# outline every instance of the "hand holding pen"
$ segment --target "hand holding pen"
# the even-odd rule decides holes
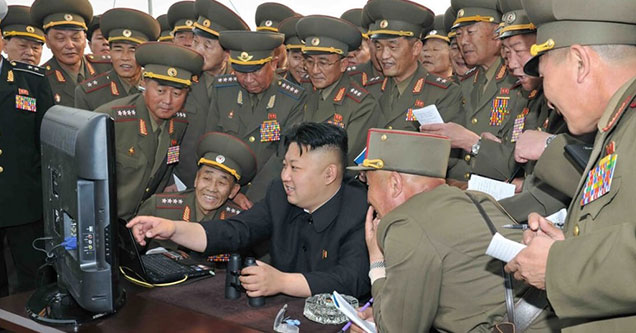
[[[373,302],[373,298],[372,297],[369,301],[364,304],[364,306],[358,309],[358,312],[363,312],[368,308],[370,307]],[[352,323],[350,320],[339,332],[345,332],[351,327]]]

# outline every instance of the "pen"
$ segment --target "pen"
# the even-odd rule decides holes
[[[360,312],[361,312],[367,309],[373,302],[373,298],[372,298],[367,302],[366,302],[364,306],[357,311]],[[351,327],[352,323],[350,320],[340,331],[341,332],[345,332]]]
[[[525,230],[529,229],[528,225],[526,224],[507,224],[502,226],[503,228],[521,230]]]

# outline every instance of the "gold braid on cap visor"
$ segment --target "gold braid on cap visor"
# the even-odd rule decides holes
[[[400,36],[411,37],[415,34],[411,31],[393,30],[381,29],[379,30],[369,30],[367,33],[368,37],[369,36],[377,34],[381,34],[396,35]]]
[[[197,28],[209,33],[218,37],[219,35],[220,34],[216,31],[198,23],[199,22],[195,22],[193,25],[194,28]]]
[[[130,41],[138,44],[142,44],[146,41],[137,38],[121,36],[117,36],[113,37],[109,37],[107,42],[111,43],[117,41]]]
[[[530,23],[528,24],[524,24],[505,26],[505,25],[501,28],[500,33],[500,34],[508,31],[525,30],[536,30],[536,26],[534,24]]]
[[[261,26],[256,28],[257,31],[266,31],[279,32],[279,30],[278,29],[274,27]]]
[[[143,77],[168,81],[174,82],[182,84],[189,86],[191,85],[191,81],[190,80],[180,79],[178,78],[165,75],[158,74],[151,72],[143,72]]]
[[[383,160],[379,159],[365,159],[362,164],[363,167],[368,167],[376,169],[381,169],[384,167],[384,163]]]
[[[242,61],[244,60],[235,59],[230,57],[230,63],[233,63],[241,65],[259,65],[264,64],[271,61],[274,58],[271,56],[266,58],[256,60]]]
[[[454,21],[453,25],[455,25],[459,23],[468,22],[492,22],[495,20],[494,17],[489,16],[473,15],[475,16],[470,16],[458,18]]]
[[[9,31],[7,32],[3,32],[3,37],[22,36],[34,38],[43,42],[45,42],[45,38],[36,34],[29,33],[27,32],[13,31]]]
[[[229,167],[225,165],[202,157],[198,162],[198,165],[203,164],[210,166],[217,167],[222,169],[229,173],[236,178],[237,182],[241,177],[235,169],[229,168]]]
[[[312,46],[308,46],[304,45],[301,49],[303,53],[309,51],[315,51],[333,53],[341,55],[344,54],[343,50],[332,47],[324,47]]]
[[[43,26],[44,31],[50,27],[52,27],[60,25],[75,25],[81,27],[85,30],[88,30],[86,24],[81,22],[75,21],[53,21]]]
[[[541,44],[536,44],[532,45],[530,52],[532,56],[535,56],[542,52],[549,50],[553,48],[554,48],[555,44],[554,40],[550,38],[545,42]]]

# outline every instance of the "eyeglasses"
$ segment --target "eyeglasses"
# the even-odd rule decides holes
[[[305,59],[305,66],[307,70],[316,66],[320,69],[323,70],[327,69],[333,65],[339,62],[341,60],[336,60],[332,62],[328,62],[324,60],[319,60],[321,61],[316,62],[312,59]]]

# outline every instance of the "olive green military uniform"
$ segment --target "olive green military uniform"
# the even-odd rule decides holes
[[[251,94],[239,84],[235,75],[217,76],[213,87],[212,102],[206,123],[207,129],[231,134],[246,142],[255,153],[257,158],[258,172],[247,193],[248,197],[254,201],[260,200],[264,195],[269,182],[280,173],[282,156],[277,156],[281,143],[282,133],[291,126],[302,121],[306,95],[303,88],[284,79],[274,78],[269,87],[259,94]],[[273,49],[282,43],[284,35],[270,32],[229,31],[220,33],[220,42],[223,47],[230,50],[230,60],[235,71],[253,71],[261,68],[263,59],[271,59]],[[271,65],[266,61],[265,66]]]
[[[485,254],[492,237],[489,227],[476,206],[465,191],[443,184],[429,190],[418,193],[383,216],[377,227],[377,242],[384,255],[385,275],[378,275],[371,269],[374,321],[379,332],[491,332],[493,325],[501,321],[506,311],[505,306],[504,280],[501,271],[502,263]],[[371,129],[369,133],[366,158],[360,167],[349,167],[354,170],[381,170],[444,179],[450,151],[450,142],[447,138],[420,133]],[[472,196],[480,203],[499,233],[508,238],[520,241],[521,233],[500,227],[512,221],[499,207],[491,197],[483,193],[471,192]],[[535,319],[530,331],[549,332],[545,318],[551,314],[546,312]],[[513,291],[518,295],[528,288],[520,284]]]
[[[151,16],[143,12],[131,9],[123,8],[116,8],[108,11],[103,14],[101,20],[101,28],[103,35],[111,45],[114,43],[127,43],[137,46],[143,42],[154,41],[160,35],[160,27],[158,22]],[[104,73],[89,78],[78,85],[75,90],[75,107],[87,110],[95,110],[100,106],[116,99],[124,97],[140,92],[137,84],[131,85],[119,76],[114,69]]]
[[[167,14],[162,14],[156,18],[159,23],[161,28],[161,32],[159,37],[158,37],[157,41],[164,42],[172,42],[173,38],[172,32],[168,23]]]
[[[198,19],[198,14],[195,9],[195,1],[180,1],[172,4],[169,8],[167,14],[167,19],[169,27],[170,27],[172,36],[174,36],[179,32],[192,32],[194,27],[194,22]]]
[[[349,66],[347,69],[347,73],[351,78],[357,82],[363,87],[377,100],[379,100],[383,93],[382,86],[385,78],[381,72],[377,71],[373,65],[373,64],[370,60],[367,62],[359,65]]]
[[[205,132],[208,113],[212,100],[215,76],[205,72],[198,77],[194,79],[185,106],[185,111],[188,115],[189,123],[181,145],[180,162],[174,169],[175,175],[189,188],[193,187],[196,171],[196,151],[199,139]],[[232,30],[249,30],[248,25],[236,14],[230,9],[215,1],[209,0],[200,0],[195,3],[196,16],[199,20],[192,24],[194,34],[200,37],[217,40],[219,31]],[[226,63],[224,75],[231,73],[231,67]],[[207,26],[203,24],[207,19]]]
[[[284,44],[288,52],[302,52],[302,47],[304,46],[297,34],[296,25],[298,21],[302,16],[300,14],[295,16],[289,17],[280,22],[278,29],[279,32],[285,35],[285,39]],[[289,69],[277,69],[279,76],[297,85],[300,85],[308,91],[312,89],[313,87],[307,74],[303,75],[298,81],[290,72]]]

